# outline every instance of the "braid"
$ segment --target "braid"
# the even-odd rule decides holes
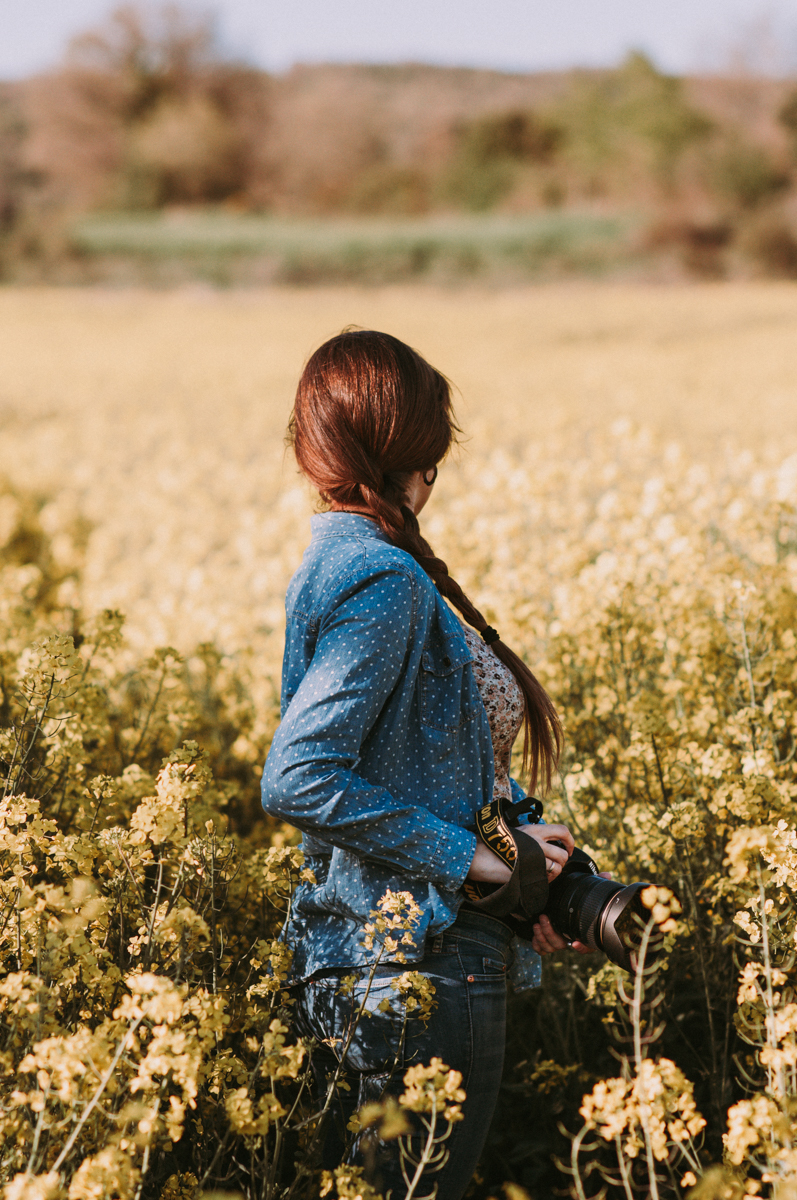
[[[524,736],[522,756],[522,770],[528,772],[530,793],[534,792],[539,781],[544,791],[550,790],[552,776],[561,753],[563,738],[560,719],[548,694],[520,657],[500,639],[491,643],[491,647],[499,659],[513,674],[524,695]],[[417,517],[409,506],[390,500],[387,496],[361,484],[359,490],[366,508],[392,543],[409,553],[433,581],[438,590],[461,614],[470,626],[482,635],[489,626],[487,620],[471,601],[459,584],[450,574],[447,564],[436,555],[421,533]]]

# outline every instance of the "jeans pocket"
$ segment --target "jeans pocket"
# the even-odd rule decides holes
[[[463,965],[468,983],[481,982],[502,982],[506,981],[507,967],[505,961],[497,956],[483,956],[479,958],[472,956],[464,960]]]
[[[341,976],[308,981],[302,988],[297,1003],[297,1017],[300,1028],[328,1048],[339,1061],[344,1056],[346,1065],[354,1071],[365,1074],[389,1074],[403,1065],[403,1052],[405,1015],[397,991],[391,985],[393,976],[373,978],[369,989],[366,979],[359,980],[352,989],[341,990]]]

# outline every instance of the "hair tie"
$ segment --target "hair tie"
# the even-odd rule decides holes
[[[500,640],[500,635],[497,630],[490,626],[486,626],[485,629],[480,633],[483,640],[488,646],[497,641]]]

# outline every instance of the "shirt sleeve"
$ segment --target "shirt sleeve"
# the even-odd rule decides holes
[[[400,570],[389,569],[370,577],[343,597],[322,620],[311,662],[274,737],[262,777],[263,808],[304,832],[314,834],[333,845],[401,871],[419,881],[455,891],[463,884],[475,852],[476,835],[433,814],[426,807],[404,804],[385,787],[371,783],[357,773],[362,746],[405,669],[418,600],[414,579]]]

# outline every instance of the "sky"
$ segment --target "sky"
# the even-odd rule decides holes
[[[662,69],[674,72],[720,68],[741,53],[751,67],[779,73],[797,71],[797,0],[215,0],[181,0],[184,10],[215,13],[222,43],[236,57],[274,71],[284,71],[297,62],[340,61],[389,62],[410,61],[516,70],[556,69],[576,65],[614,65],[631,49],[643,49]],[[0,78],[19,78],[57,64],[70,37],[101,22],[117,4],[112,0],[0,0]]]

